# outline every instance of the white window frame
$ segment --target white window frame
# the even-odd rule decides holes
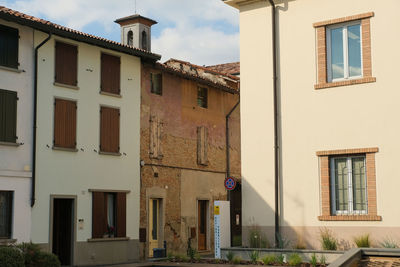
[[[365,210],[353,210],[353,196],[352,161],[353,158],[358,158],[362,157],[364,160],[364,165],[366,169],[366,155],[353,155],[355,156],[337,157],[332,157],[330,160],[330,175],[331,191],[331,195],[332,213],[335,215],[356,215],[367,214],[368,205],[367,186],[367,171],[365,168],[365,175],[364,180],[365,178]],[[335,176],[335,163],[334,163],[336,159],[342,159],[346,159],[347,174],[348,190],[348,206],[347,210],[337,210],[336,205],[336,199]]]
[[[362,34],[362,30],[361,21],[354,21],[350,22],[342,23],[326,27],[326,35],[327,57],[328,81],[329,82],[335,82],[348,80],[355,79],[359,79],[363,77],[363,51]],[[347,27],[356,25],[360,25],[360,47],[361,51],[360,55],[361,59],[361,75],[357,76],[349,76],[348,50],[348,36]],[[331,44],[331,30],[340,28],[343,28],[343,55],[344,73],[344,77],[340,78],[332,79],[331,55],[332,51]]]

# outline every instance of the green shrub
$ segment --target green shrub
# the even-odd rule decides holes
[[[59,260],[57,256],[51,253],[40,251],[37,255],[37,261],[35,267],[37,266],[38,267],[60,267],[61,265]]]
[[[320,264],[324,266],[326,265],[326,256],[322,254],[320,257]]]
[[[281,254],[276,257],[276,262],[280,264],[281,265],[285,264],[284,263],[284,256]]]
[[[250,228],[249,239],[249,243],[251,248],[269,248],[270,246],[269,242],[265,235],[261,233],[261,232],[258,226],[252,226],[251,230]]]
[[[172,260],[174,259],[174,256],[172,252],[168,252],[167,255],[167,260],[171,261]]]
[[[188,262],[190,259],[189,257],[183,254],[177,254],[175,257],[176,260],[184,262]]]
[[[310,264],[312,267],[316,267],[316,266],[318,263],[317,257],[315,253],[313,253],[311,257]]]
[[[232,262],[234,258],[235,255],[234,254],[232,251],[229,251],[226,255],[227,260],[230,262]]]
[[[386,248],[399,248],[399,247],[396,241],[388,237],[386,238],[380,243],[381,247]]]
[[[354,237],[354,241],[357,246],[357,247],[362,248],[367,248],[371,247],[371,242],[369,236],[369,234],[365,234],[357,237]]]
[[[255,262],[256,264],[259,258],[259,252],[257,251],[253,251],[250,253],[250,257],[251,263],[255,264]]]
[[[0,247],[0,266],[5,267],[24,267],[24,257],[20,250],[16,248],[5,246],[4,247]]]
[[[277,258],[275,254],[273,254],[265,256],[262,260],[265,265],[269,265],[273,264],[277,262]]]
[[[233,263],[236,264],[240,264],[242,260],[243,259],[239,256],[235,256],[233,259]]]
[[[325,228],[320,230],[321,242],[323,250],[337,250],[337,240],[333,235],[333,233],[327,228]]]
[[[302,260],[301,256],[297,253],[294,253],[290,255],[288,259],[288,262],[290,266],[297,266],[301,264],[303,260]]]
[[[198,254],[196,249],[190,248],[189,248],[187,252],[188,255],[187,255],[192,261],[196,259],[197,255]]]
[[[29,242],[31,243],[22,243],[17,246],[22,252],[24,258],[25,266],[30,267],[57,267],[61,265],[59,260],[57,256],[51,253],[41,251],[39,246],[36,244]]]

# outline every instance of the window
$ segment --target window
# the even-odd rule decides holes
[[[110,153],[119,153],[120,148],[119,146],[120,124],[120,113],[119,109],[107,107],[101,107],[100,112],[100,151]]]
[[[162,141],[162,128],[163,124],[158,116],[154,115],[150,116],[150,145],[149,154],[150,158],[158,159],[162,159],[163,158],[162,145],[161,147]]]
[[[142,31],[142,49],[147,50],[148,50],[147,41],[147,33],[144,31]]]
[[[361,148],[359,149],[349,149],[322,151],[316,152],[319,159],[320,172],[321,208],[321,215],[317,218],[322,221],[348,221],[352,220],[359,221],[381,221],[382,217],[377,215],[376,181],[375,158],[375,154],[380,150],[377,148]]]
[[[204,87],[198,87],[197,105],[201,107],[206,108],[208,107],[208,89]]]
[[[0,239],[10,239],[11,237],[12,224],[13,204],[13,192],[11,191],[0,191]]]
[[[353,23],[337,26],[329,27],[327,31],[328,65],[328,81],[333,81],[345,79],[358,78],[362,78],[361,37],[361,26],[360,22]]]
[[[318,71],[316,89],[348,85],[371,82],[375,82],[376,78],[372,77],[371,56],[371,45],[370,18],[374,16],[373,12],[320,22],[313,24],[316,29],[317,43],[317,69]]]
[[[54,138],[53,143],[54,147],[74,149],[76,148],[76,134],[77,112],[77,103],[74,101],[65,100],[61,99],[55,99],[54,104]]]
[[[366,174],[365,155],[361,156],[331,158],[331,192],[332,214],[367,214],[367,201]]]
[[[78,54],[77,46],[72,45],[60,42],[56,42],[55,68],[55,82],[58,83],[73,86],[77,86],[77,52]]]
[[[150,75],[151,89],[151,93],[159,95],[162,95],[162,74],[160,73],[151,73]]]
[[[130,30],[127,35],[127,45],[129,46],[133,46],[133,34],[132,30]]]
[[[19,37],[19,33],[17,29],[12,28],[2,25],[0,25],[0,65],[3,66],[11,68],[17,69],[19,64],[18,61],[18,51]]]
[[[92,237],[95,238],[122,237],[126,237],[126,192],[120,192],[116,193],[110,192],[92,192]]]
[[[0,89],[0,142],[16,143],[17,138],[16,133],[17,111],[17,92],[5,90]]]
[[[118,57],[106,54],[101,54],[101,91],[113,94],[115,94],[119,95],[120,93],[120,57]]]

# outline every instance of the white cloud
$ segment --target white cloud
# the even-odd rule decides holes
[[[157,26],[161,30],[159,36],[153,36],[153,51],[163,55],[163,60],[173,57],[199,64],[216,64],[239,60],[239,40],[237,31],[239,20],[237,11],[218,0],[137,0],[137,12],[160,22]],[[134,14],[134,0],[120,0],[116,1],[108,0],[29,0],[0,0],[0,5],[4,5],[22,12],[33,15],[79,30],[90,24],[102,25],[103,37],[109,35],[111,31],[117,31],[118,27],[112,22],[117,18]],[[222,23],[228,28],[226,32],[213,26]]]

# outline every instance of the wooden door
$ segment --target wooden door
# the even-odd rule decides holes
[[[240,248],[242,245],[242,226],[241,215],[242,205],[241,184],[239,183],[238,182],[234,190],[230,191],[230,198],[231,206],[230,204],[231,212],[231,246],[235,247],[239,246]]]
[[[73,207],[74,199],[54,199],[53,218],[53,225],[52,252],[57,255],[62,265],[72,266],[72,259],[73,237]]]
[[[158,248],[159,246],[159,236],[160,232],[159,229],[160,221],[159,223],[160,217],[160,200],[158,199],[150,199],[149,204],[149,211],[148,209],[149,215],[148,225],[149,233],[149,257],[153,257],[153,248]]]
[[[204,200],[199,200],[198,203],[198,250],[206,250],[207,248],[207,219],[208,201]]]

